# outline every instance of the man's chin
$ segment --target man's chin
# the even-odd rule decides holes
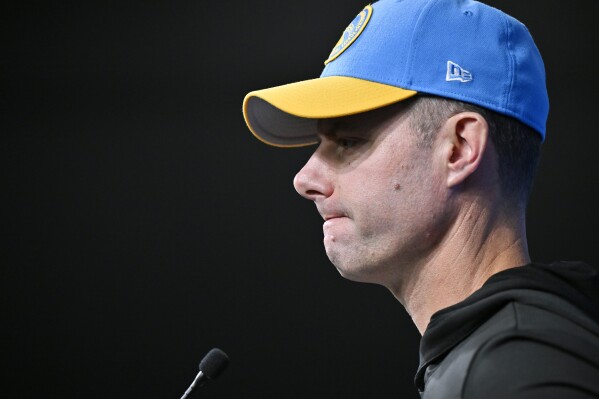
[[[366,282],[364,278],[360,273],[356,273],[355,271],[351,270],[342,269],[338,267],[336,267],[337,270],[342,277],[348,280],[356,282]]]
[[[376,268],[368,265],[354,263],[352,262],[340,262],[340,259],[329,256],[330,260],[342,277],[348,280],[357,282],[381,284],[380,277],[376,272]]]

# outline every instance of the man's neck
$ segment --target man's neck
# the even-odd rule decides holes
[[[400,286],[389,287],[397,299],[403,304],[413,320],[420,333],[424,334],[432,315],[440,310],[462,301],[482,286],[493,275],[503,270],[530,263],[525,232],[524,217],[514,218],[514,214],[493,214],[487,211],[487,207],[472,204],[467,210],[456,218],[444,239],[431,255],[411,268],[412,272],[407,276],[403,276]]]

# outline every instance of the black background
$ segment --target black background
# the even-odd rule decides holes
[[[418,361],[418,333],[400,304],[382,287],[352,283],[340,278],[323,253],[321,221],[312,204],[295,194],[291,181],[313,149],[279,150],[265,146],[251,136],[242,119],[241,102],[247,91],[319,76],[323,62],[345,27],[365,4],[357,0],[223,2],[175,1],[52,3],[3,11],[1,82],[2,130],[2,220],[1,277],[3,397],[179,398],[195,374],[198,360],[214,345],[223,348],[232,357],[228,372],[196,396],[219,398],[287,398],[320,397],[417,398],[412,380]],[[598,202],[597,133],[597,1],[489,1],[528,24],[545,59],[552,108],[542,162],[529,211],[529,243],[533,260],[569,259],[598,263],[595,207]]]

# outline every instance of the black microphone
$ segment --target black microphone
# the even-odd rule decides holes
[[[227,354],[220,349],[216,348],[212,348],[204,357],[199,364],[199,373],[198,373],[189,387],[185,392],[181,399],[186,399],[196,386],[201,386],[208,380],[214,380],[222,373],[227,366],[229,361]]]

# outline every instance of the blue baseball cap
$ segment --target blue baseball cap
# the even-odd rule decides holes
[[[501,11],[476,1],[468,0],[381,0],[364,8],[345,30],[326,61],[324,70],[318,78],[251,92],[246,95],[243,105],[244,118],[252,133],[267,144],[283,147],[302,146],[317,143],[317,123],[319,119],[340,117],[368,111],[410,98],[418,93],[425,93],[466,102],[515,118],[537,131],[544,141],[549,105],[542,58],[527,28],[517,20]]]

